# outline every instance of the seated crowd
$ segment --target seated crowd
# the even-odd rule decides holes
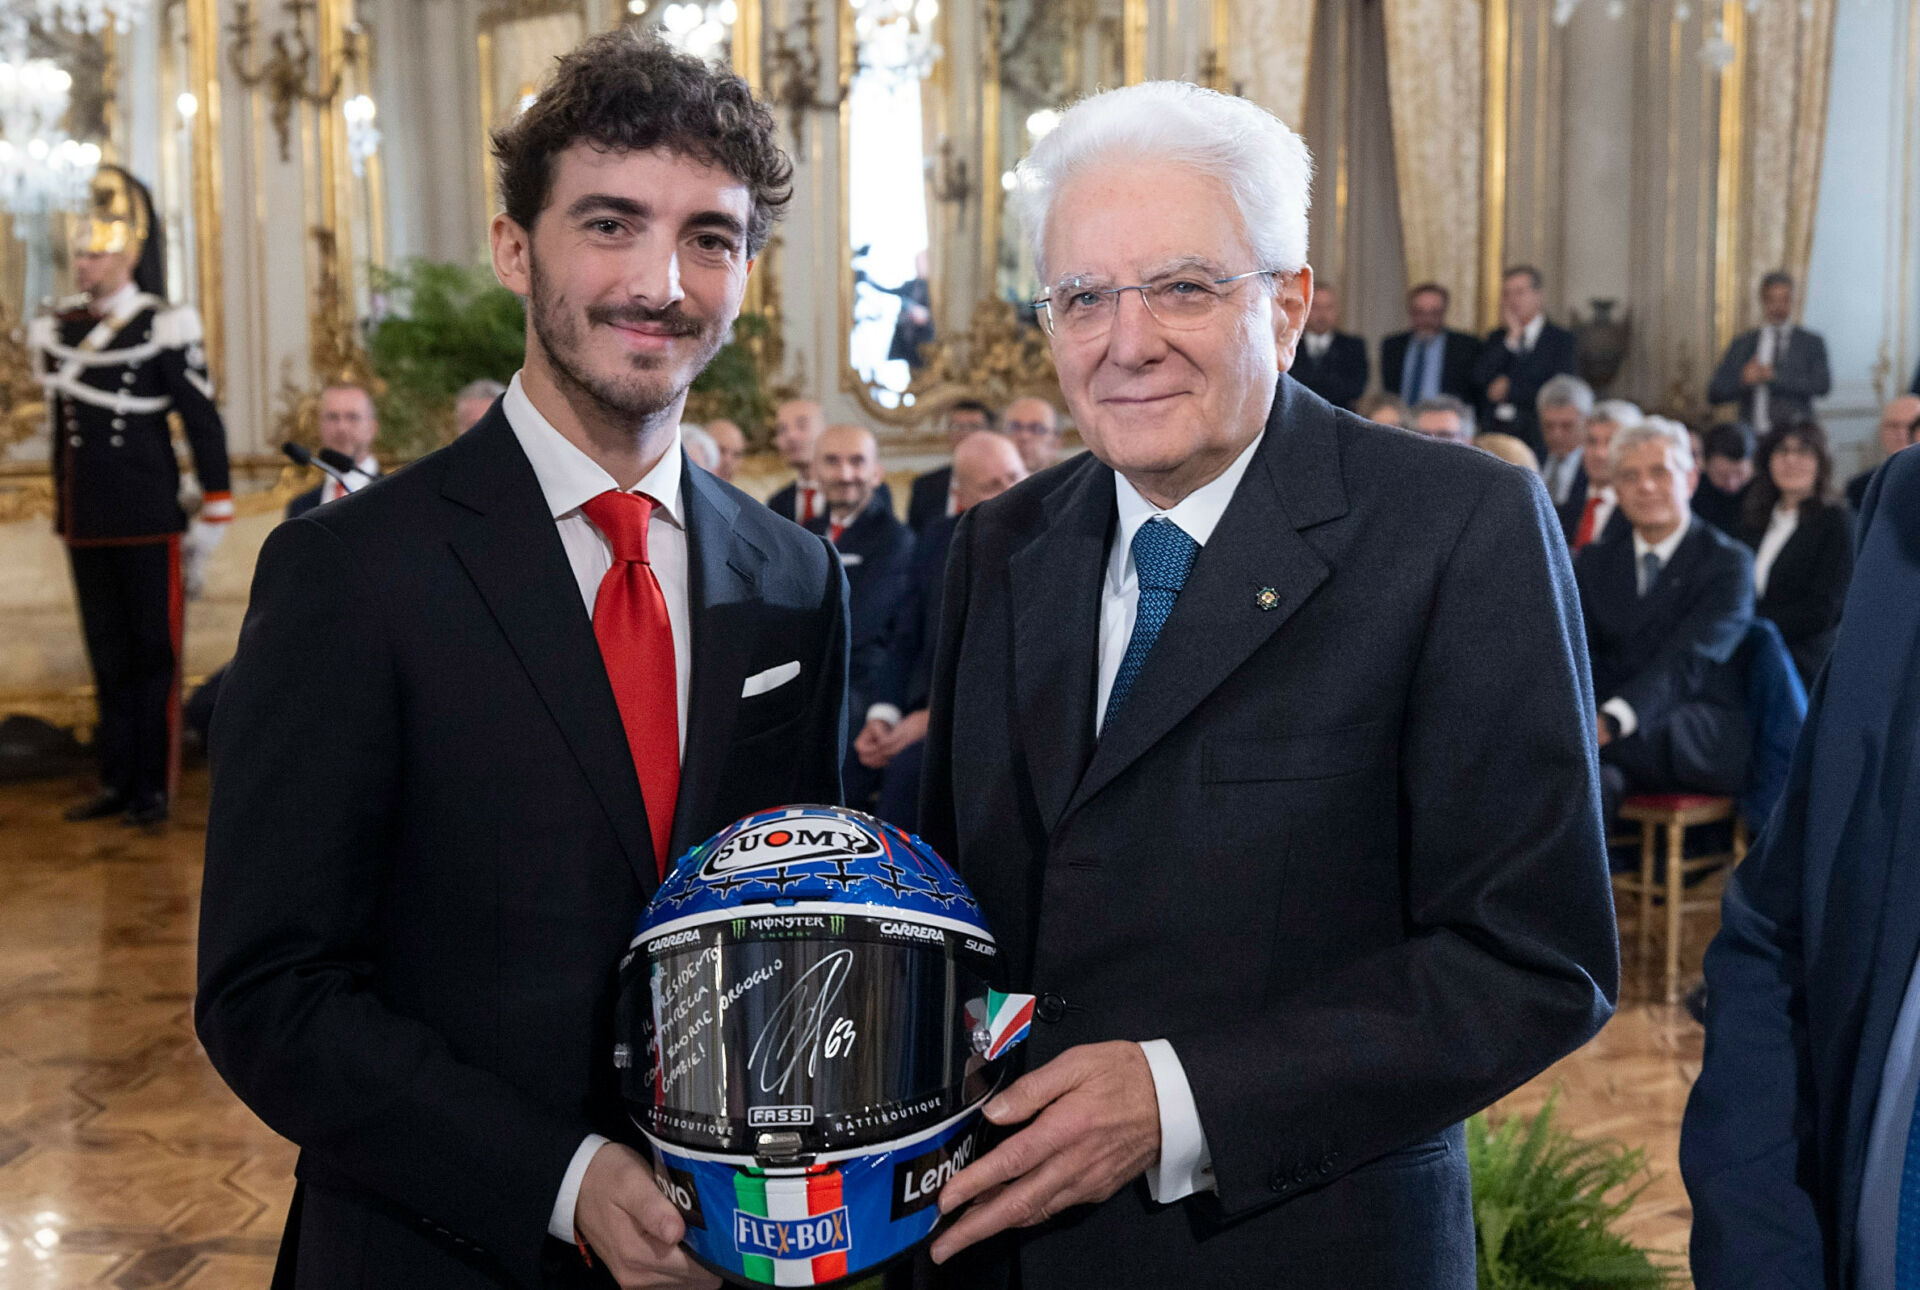
[[[1570,552],[1587,636],[1607,818],[1628,793],[1685,791],[1740,796],[1763,714],[1752,670],[1770,665],[1809,689],[1834,645],[1853,561],[1853,518],[1872,472],[1856,475],[1838,496],[1831,450],[1809,402],[1829,384],[1820,337],[1791,324],[1792,280],[1772,273],[1761,283],[1763,326],[1735,340],[1713,376],[1712,397],[1739,405],[1743,419],[1696,431],[1619,399],[1602,399],[1576,374],[1573,335],[1544,318],[1539,271],[1516,265],[1502,279],[1502,325],[1483,338],[1447,327],[1448,292],[1432,283],[1408,293],[1408,327],[1379,345],[1380,392],[1365,394],[1373,370],[1362,338],[1339,331],[1339,296],[1330,286],[1317,289],[1291,376],[1323,397],[1375,421],[1487,451],[1539,475]],[[833,544],[847,576],[851,609],[846,800],[914,829],[931,666],[949,545],[962,512],[1058,461],[1064,442],[1057,409],[1044,398],[1020,397],[999,410],[972,398],[949,405],[943,426],[951,462],[914,478],[901,520],[872,433],[858,425],[829,425],[821,402],[794,398],[776,408],[771,443],[794,477],[765,504]],[[332,500],[374,476],[372,402],[357,386],[331,386],[323,397],[322,440],[360,468],[294,500],[290,513]],[[748,451],[748,434],[730,420],[684,427],[691,461],[731,482]],[[1879,435],[1887,456],[1920,439],[1920,395],[1903,395],[1885,408]],[[483,413],[500,388],[480,381],[460,394],[461,428]]]

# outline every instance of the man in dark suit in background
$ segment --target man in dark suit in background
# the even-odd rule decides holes
[[[1698,472],[1685,428],[1665,418],[1653,417],[1616,435],[1611,448],[1613,483],[1632,530],[1583,549],[1574,561],[1596,694],[1603,794],[1610,821],[1627,792],[1695,792],[1732,795],[1742,790],[1752,747],[1742,676],[1731,664],[1753,615],[1752,555],[1739,542],[1691,516],[1689,501]]]
[[[820,402],[808,399],[792,399],[782,403],[776,410],[774,445],[795,479],[771,495],[765,504],[778,515],[803,525],[825,511],[820,486],[810,477],[815,444],[826,425],[825,414]]]
[[[1749,487],[1754,477],[1755,440],[1751,429],[1739,423],[1722,423],[1709,429],[1704,436],[1704,460],[1698,486],[1689,504],[1695,514],[1730,536],[1738,536],[1744,522],[1743,513]]]
[[[678,1245],[685,1223],[631,1140],[612,1060],[616,965],[667,863],[742,814],[788,802],[838,799],[846,655],[845,583],[831,549],[683,460],[677,432],[689,383],[724,342],[791,175],[771,116],[741,81],[628,29],[594,37],[560,61],[545,92],[494,140],[504,210],[491,224],[494,272],[528,302],[525,365],[498,406],[456,443],[364,491],[276,527],[263,550],[240,646],[219,705],[195,1021],[212,1063],[256,1114],[303,1149],[277,1286],[467,1289],[604,1284],[716,1287]]]
[[[318,413],[320,446],[338,453],[358,465],[356,470],[345,472],[346,485],[330,476],[289,500],[284,515],[290,519],[365,486],[381,473],[372,449],[378,433],[377,414],[370,394],[360,385],[344,382],[327,385],[320,394]]]
[[[1090,451],[966,512],[953,539],[932,691],[922,835],[960,867],[1001,938],[1009,987],[1038,995],[1025,1075],[988,1102],[987,1118],[1014,1133],[945,1186],[940,1206],[957,1220],[932,1245],[956,1286],[1064,1289],[1140,1286],[1465,1289],[1475,1284],[1473,1223],[1461,1120],[1587,1039],[1610,1013],[1618,969],[1573,575],[1539,480],[1480,453],[1379,426],[1332,407],[1288,377],[1313,288],[1305,262],[1309,157],[1297,136],[1252,102],[1166,82],[1107,92],[1071,107],[1020,167],[1054,356],[1067,404]],[[1178,263],[1209,288],[1161,295],[1083,286],[1149,282]],[[1236,190],[1269,195],[1243,215]],[[1161,151],[1170,137],[1194,144],[1175,159]]]
[[[1707,397],[1711,403],[1738,403],[1738,416],[1763,435],[1777,422],[1813,419],[1812,399],[1827,394],[1832,384],[1824,338],[1792,322],[1795,284],[1791,276],[1779,270],[1763,276],[1760,289],[1763,325],[1733,338],[1709,382]]]
[[[1913,644],[1920,639],[1920,454],[1902,453],[1881,471],[1862,508],[1858,558],[1836,646],[1813,696],[1779,809],[1727,886],[1720,932],[1706,954],[1707,1003],[1705,1055],[1682,1128],[1680,1162],[1693,1207],[1692,1272],[1699,1290],[1765,1286],[1770,1290],[1890,1290],[1906,1284],[1895,1252],[1911,1235],[1900,1214],[1915,1202],[1907,1170],[1920,1072],[1920,982],[1913,973],[1920,942],[1920,726],[1913,718],[1920,694]]]
[[[1558,508],[1585,494],[1587,479],[1583,466],[1585,430],[1595,408],[1592,388],[1578,377],[1564,375],[1548,380],[1536,398],[1536,409],[1545,452],[1540,459],[1540,471],[1551,501]]]
[[[882,471],[873,434],[856,425],[830,426],[816,442],[812,476],[823,490],[827,510],[807,524],[808,531],[824,536],[838,550],[848,580],[850,617],[847,721],[849,743],[860,728],[886,669],[887,644],[894,623],[910,594],[915,538],[874,489]],[[848,804],[867,810],[880,782],[878,772],[863,765],[849,750],[843,773]]]
[[[886,667],[871,696],[853,750],[862,767],[881,773],[877,815],[910,831],[918,831],[920,788],[933,653],[937,639],[947,556],[959,516],[937,521],[917,537],[908,596],[896,614],[887,643]],[[961,442],[954,452],[954,479],[961,512],[1006,490],[1027,476],[1024,446],[1009,435],[980,430]]]
[[[1910,446],[1920,435],[1920,393],[1897,396],[1883,410],[1878,427],[1878,436],[1884,459],[1890,458]],[[1861,510],[1867,488],[1875,471],[1876,467],[1858,473],[1848,483],[1845,490],[1847,501],[1857,513]]]
[[[1478,337],[1445,326],[1451,293],[1437,283],[1422,283],[1410,290],[1407,301],[1410,329],[1384,338],[1380,350],[1382,385],[1410,406],[1424,399],[1446,394],[1472,403],[1481,393],[1472,376],[1482,345]]]
[[[909,501],[908,526],[916,535],[938,520],[959,513],[953,486],[953,471],[950,463],[922,474],[913,481]],[[976,399],[962,399],[953,404],[947,413],[946,432],[949,451],[954,450],[962,440],[974,433],[995,428],[994,412],[988,405]]]
[[[1365,391],[1369,378],[1369,362],[1363,338],[1339,331],[1340,312],[1338,295],[1330,283],[1317,286],[1291,374],[1302,384],[1335,406],[1350,410]]]
[[[1570,550],[1576,554],[1592,542],[1625,534],[1630,527],[1613,488],[1610,450],[1613,439],[1620,430],[1641,424],[1645,417],[1637,406],[1624,400],[1605,400],[1597,404],[1587,419],[1583,441],[1581,469],[1585,487],[1574,492],[1557,512]]]
[[[1525,441],[1539,456],[1546,450],[1539,431],[1536,402],[1540,390],[1553,376],[1576,373],[1576,348],[1574,334],[1549,322],[1543,314],[1543,279],[1538,269],[1525,264],[1506,269],[1501,286],[1502,324],[1490,332],[1474,367],[1475,388],[1484,410],[1484,429],[1511,433]]]

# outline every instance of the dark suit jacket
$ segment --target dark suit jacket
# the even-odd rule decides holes
[[[1026,1059],[1034,1066],[1084,1042],[1169,1038],[1184,1066],[1207,1137],[1219,1193],[1156,1207],[1137,1181],[1102,1203],[986,1244],[954,1272],[955,1286],[995,1286],[1017,1258],[1026,1287],[1209,1286],[1472,1287],[1475,1246],[1460,1121],[1589,1038],[1612,1010],[1618,959],[1599,814],[1588,686],[1571,570],[1537,477],[1488,457],[1340,413],[1284,376],[1262,444],[1183,589],[1123,712],[1095,739],[1096,637],[1115,502],[1113,472],[1089,454],[1058,465],[966,513],[952,542],[926,746],[925,838],[958,863],[1006,949],[1010,982],[1045,996]]]
[[[1337,407],[1348,408],[1365,393],[1369,377],[1369,361],[1364,340],[1357,335],[1335,332],[1325,353],[1317,362],[1309,353],[1304,334],[1299,344],[1289,374],[1307,388]]]
[[[1444,334],[1439,392],[1473,403],[1479,398],[1480,390],[1474,383],[1473,372],[1482,348],[1481,339],[1469,333],[1448,329]],[[1411,330],[1387,336],[1380,345],[1381,383],[1384,390],[1404,397],[1402,382]]]
[[[1744,509],[1751,482],[1740,490],[1730,493],[1718,488],[1703,472],[1691,502],[1691,508],[1695,516],[1705,520],[1730,536],[1740,536],[1744,523]]]
[[[797,483],[791,482],[767,498],[766,506],[784,518],[798,522],[796,510],[798,499]],[[883,502],[890,509],[893,504],[892,495],[888,484],[883,480],[876,488],[875,497]]]
[[[1769,416],[1775,425],[1788,415],[1812,416],[1812,399],[1827,394],[1832,385],[1824,339],[1817,333],[1796,326],[1791,329],[1785,357],[1776,361],[1776,378],[1769,386]],[[1738,402],[1742,419],[1751,419],[1753,390],[1742,383],[1741,370],[1757,353],[1760,332],[1756,329],[1737,336],[1730,344],[1710,380],[1707,396],[1712,403]]]
[[[1681,1167],[1695,1211],[1690,1259],[1701,1289],[1819,1290],[1851,1286],[1862,1170],[1885,1057],[1920,942],[1920,728],[1914,721],[1914,652],[1920,621],[1920,454],[1902,453],[1880,474],[1863,510],[1857,566],[1833,654],[1817,685],[1781,803],[1725,892],[1721,930],[1706,954],[1708,1001],[1705,1055],[1681,1132]]]
[[[1853,570],[1853,524],[1849,510],[1840,504],[1815,502],[1803,505],[1798,526],[1778,554],[1769,574],[1767,590],[1756,606],[1756,613],[1776,623],[1804,682],[1810,687],[1833,648]],[[1738,536],[1757,552],[1766,527],[1745,525]]]
[[[1556,508],[1564,537],[1570,548],[1577,534],[1588,496],[1589,485],[1585,480],[1584,466],[1580,471],[1581,487],[1573,493],[1566,505]],[[1602,531],[1593,538],[1594,543],[1605,541],[1630,532],[1630,525],[1617,502]]]
[[[1575,374],[1577,366],[1576,340],[1571,332],[1546,320],[1532,349],[1518,354],[1506,348],[1504,327],[1493,328],[1484,342],[1473,371],[1475,395],[1481,405],[1480,430],[1503,431],[1520,437],[1539,455],[1544,455],[1544,444],[1539,431],[1536,401],[1540,388],[1555,375]],[[1506,401],[1514,406],[1516,417],[1509,423],[1493,419],[1494,402],[1486,394],[1487,386],[1502,375],[1510,380]]]
[[[1632,531],[1587,546],[1574,559],[1597,703],[1619,696],[1633,709],[1643,735],[1660,726],[1682,705],[1702,701],[1744,711],[1744,689],[1730,664],[1753,615],[1752,559],[1745,547],[1708,524],[1693,523],[1675,549],[1650,594],[1638,596]]]
[[[588,1131],[632,1141],[611,1062],[616,966],[657,879],[647,811],[583,599],[531,468],[498,405],[469,433],[406,470],[273,530],[260,557],[248,613],[213,725],[215,765],[200,933],[197,1030],[217,1070],[261,1119],[301,1147],[302,1200],[291,1228],[300,1287],[500,1287],[582,1274],[578,1255],[545,1234],[564,1171]],[[684,473],[694,653],[686,750],[671,837],[675,856],[748,811],[839,796],[846,647],[845,584],[832,551],[700,469]],[[744,678],[797,659],[798,678],[742,700]]]
[[[844,530],[837,545],[847,577],[850,612],[849,719],[857,730],[884,672],[891,627],[907,597],[913,564],[914,536],[877,494]],[[808,523],[808,531],[821,535],[828,533],[829,516],[821,515]]]
[[[871,699],[895,704],[904,714],[926,708],[929,699],[934,648],[938,639],[947,559],[960,516],[940,519],[917,537],[908,595],[895,619],[887,647],[887,663],[883,680]]]
[[[946,510],[952,479],[952,467],[947,465],[917,476],[913,481],[909,500],[908,527],[917,535],[934,522],[947,517]]]

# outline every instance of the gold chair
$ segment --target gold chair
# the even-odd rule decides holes
[[[1616,875],[1613,879],[1615,894],[1638,897],[1636,963],[1644,972],[1650,954],[1654,904],[1663,904],[1666,912],[1665,998],[1669,1004],[1680,1001],[1680,966],[1685,913],[1720,907],[1720,884],[1713,884],[1712,892],[1689,899],[1686,895],[1686,879],[1697,874],[1735,867],[1744,859],[1748,845],[1747,829],[1733,798],[1686,793],[1632,795],[1624,800],[1618,817],[1640,825],[1641,862],[1638,875]],[[1732,850],[1686,859],[1684,842],[1687,829],[1729,821],[1733,823]],[[1657,880],[1658,832],[1664,828],[1666,835],[1664,882]]]

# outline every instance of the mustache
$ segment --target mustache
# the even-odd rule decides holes
[[[596,324],[633,326],[646,324],[673,336],[698,336],[704,329],[703,320],[685,314],[676,303],[660,310],[637,304],[590,306],[587,311],[587,319]]]

